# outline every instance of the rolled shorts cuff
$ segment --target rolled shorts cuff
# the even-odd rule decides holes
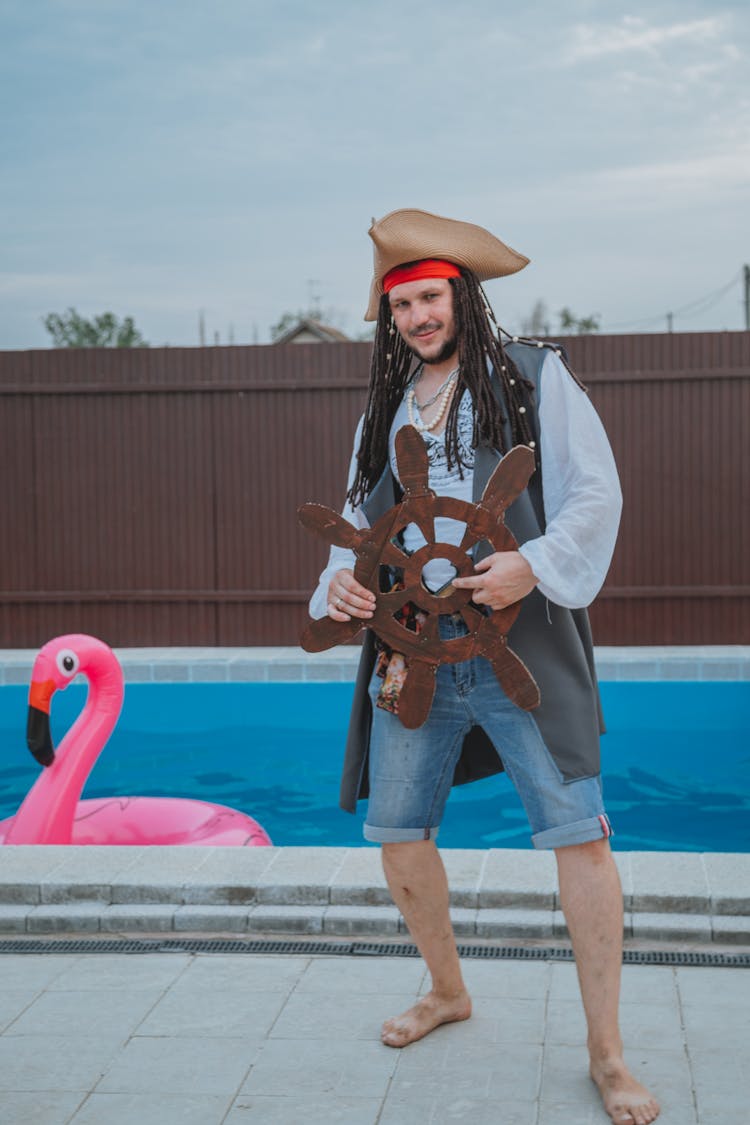
[[[614,833],[609,820],[605,813],[600,815],[542,831],[532,836],[532,845],[538,849],[548,849],[575,845],[612,837]]]
[[[434,840],[439,832],[439,825],[427,828],[405,828],[372,826],[365,823],[363,827],[363,834],[365,839],[371,842],[382,843],[391,843],[421,841],[429,839]]]

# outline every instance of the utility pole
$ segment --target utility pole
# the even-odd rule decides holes
[[[204,314],[203,310],[200,310],[199,317],[199,342],[201,347],[205,347],[205,323]]]
[[[743,269],[744,287],[744,300],[745,322],[745,330],[750,332],[750,265],[745,264]]]
[[[667,319],[667,329],[668,333],[673,333],[673,313],[669,311],[666,315]]]
[[[319,291],[320,281],[313,279],[308,279],[308,288],[310,309],[316,319],[320,318],[320,293]]]

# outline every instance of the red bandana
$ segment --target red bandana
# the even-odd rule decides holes
[[[445,260],[435,259],[426,259],[410,265],[398,266],[387,272],[383,279],[383,290],[386,294],[396,285],[424,279],[437,278],[445,279],[461,277],[459,267]]]

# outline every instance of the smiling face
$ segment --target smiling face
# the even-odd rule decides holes
[[[438,278],[407,282],[394,286],[387,295],[396,327],[406,343],[425,364],[439,364],[451,358],[457,352],[457,339],[453,303],[453,289],[448,279]]]

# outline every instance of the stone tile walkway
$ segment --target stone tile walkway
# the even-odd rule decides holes
[[[0,849],[0,934],[175,932],[392,936],[404,932],[404,924],[391,900],[384,880],[379,848],[284,848],[11,846]],[[750,853],[713,853],[615,852],[625,899],[625,937],[633,940],[750,945]],[[564,938],[567,934],[557,891],[555,858],[549,852],[509,849],[481,850],[441,849],[448,874],[454,927],[461,939]]]
[[[424,966],[419,960],[384,957],[194,954],[48,954],[0,955],[0,1120],[6,1125],[234,1125],[251,1121],[269,1125],[446,1125],[457,1121],[477,1125],[603,1125],[607,1121],[586,1073],[583,1022],[573,964],[548,961],[464,961],[465,975],[476,1004],[472,1020],[443,1028],[400,1052],[379,1043],[380,1020],[408,1006],[426,987]],[[748,1118],[750,972],[744,969],[624,966],[622,1022],[629,1064],[663,1101],[662,1125],[744,1125]]]

